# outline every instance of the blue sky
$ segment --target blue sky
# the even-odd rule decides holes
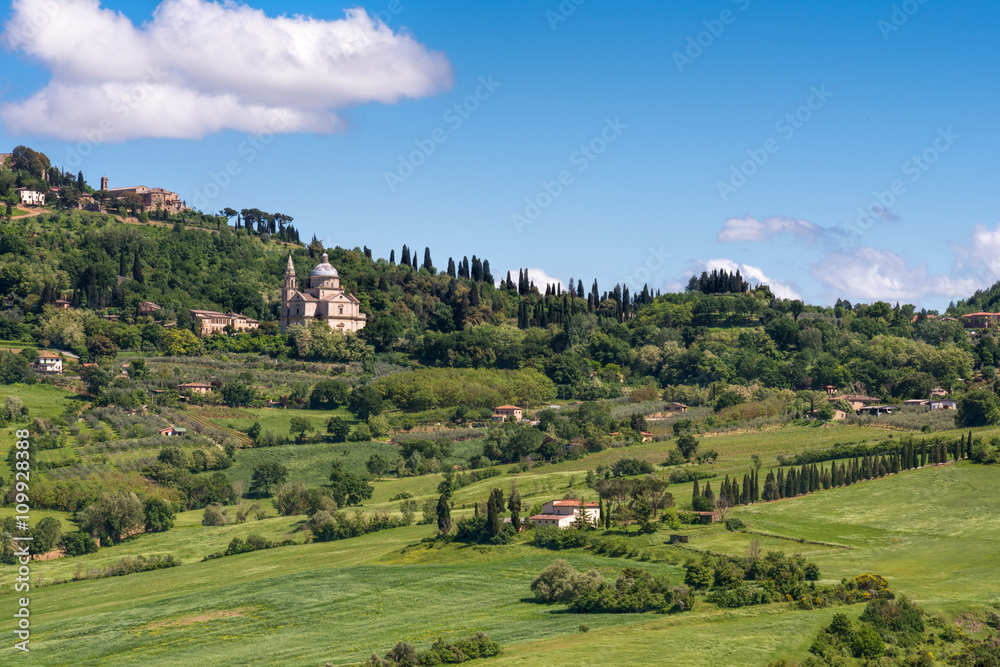
[[[146,51],[168,16],[206,26],[221,10],[199,0],[169,0],[163,3],[83,0],[20,0],[2,10],[8,33],[0,60],[5,85],[0,103],[0,147],[25,144],[46,152],[55,163],[83,170],[89,182],[167,187],[206,211],[250,207],[291,215],[305,237],[315,234],[330,246],[368,246],[385,258],[393,246],[430,247],[436,264],[472,253],[490,260],[495,274],[528,266],[556,279],[598,279],[603,291],[620,282],[674,291],[702,267],[739,267],[783,295],[812,302],[896,300],[936,309],[1000,279],[1000,217],[996,210],[1000,129],[997,121],[1000,6],[985,0],[811,3],[748,0],[679,3],[575,1],[504,3],[382,2],[347,5],[325,2],[254,0],[241,16],[264,31],[273,17],[301,15],[344,35],[368,35],[357,17],[345,24],[345,11],[359,6],[386,24],[378,39],[358,41],[361,59],[328,58],[330,46],[305,27],[295,35],[296,59],[277,47],[262,55],[271,33],[208,32],[168,55]],[[100,121],[109,113],[101,100],[148,79],[135,64],[148,62],[176,89],[137,100],[130,116],[99,137]],[[273,137],[258,124],[278,106],[292,110]],[[285,64],[272,72],[255,57]]]

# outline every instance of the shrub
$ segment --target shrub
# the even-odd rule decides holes
[[[228,518],[224,509],[221,504],[214,503],[207,506],[204,511],[203,516],[202,525],[209,526],[222,526],[228,524]]]
[[[548,603],[559,602],[566,603],[570,602],[583,592],[596,588],[601,582],[600,574],[594,569],[586,573],[575,570],[570,563],[562,559],[557,559],[534,579],[530,585],[537,601]]]
[[[692,499],[692,510],[697,511],[715,511],[715,506],[711,499],[704,496],[697,496]]]
[[[557,550],[585,547],[588,543],[589,537],[587,532],[579,530],[562,530],[550,527],[536,527],[533,532],[532,543],[535,547]],[[461,528],[462,521],[458,524]]]
[[[169,503],[162,499],[157,497],[150,497],[145,500],[143,507],[145,518],[145,525],[146,529],[152,532],[164,532],[173,527],[175,512],[173,506]]]
[[[284,483],[276,489],[272,503],[281,516],[289,516],[307,513],[308,504],[305,485],[302,482]]]
[[[746,526],[745,522],[741,519],[733,517],[734,518],[727,518],[724,524],[727,530],[734,532],[744,530]]]
[[[623,458],[616,461],[612,466],[611,470],[613,475],[617,477],[622,476],[633,476],[654,473],[654,467],[648,462],[633,458]]]
[[[856,657],[874,660],[882,656],[885,651],[885,644],[883,640],[875,630],[866,625],[862,625],[855,630],[851,639],[851,646]]]
[[[771,602],[771,598],[764,590],[741,584],[733,588],[715,589],[705,599],[723,608],[736,608],[760,604],[766,604]]]
[[[98,547],[94,539],[88,534],[81,532],[63,534],[62,539],[62,544],[66,550],[67,556],[76,556],[98,552]]]

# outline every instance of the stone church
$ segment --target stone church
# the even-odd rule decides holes
[[[322,321],[334,330],[344,332],[362,330],[366,324],[366,315],[359,310],[360,302],[355,296],[340,289],[339,273],[328,261],[328,255],[323,253],[320,264],[310,274],[308,287],[298,290],[295,269],[290,254],[284,276],[280,321],[280,328],[282,332],[295,325],[307,326],[314,321]]]

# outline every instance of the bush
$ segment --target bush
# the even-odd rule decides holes
[[[874,660],[882,656],[885,651],[885,644],[883,640],[874,629],[866,625],[862,625],[855,630],[851,639],[851,646],[856,657],[861,658]]]
[[[573,612],[592,613],[641,613],[647,611],[657,611],[661,613],[673,613],[691,610],[694,604],[694,596],[686,586],[672,586],[666,578],[657,576],[637,568],[624,568],[621,576],[613,584],[603,583],[598,587],[583,591],[572,600],[569,607]]]
[[[173,527],[175,514],[174,508],[171,504],[160,498],[156,497],[150,497],[145,500],[143,507],[145,518],[145,526],[148,531],[155,532],[164,532]]]
[[[80,532],[68,533],[62,536],[62,544],[66,550],[67,556],[76,556],[98,552],[98,547],[94,539],[88,534]]]
[[[736,608],[760,604],[766,604],[771,602],[771,598],[764,590],[741,584],[737,587],[721,589],[716,589],[709,593],[706,599],[722,608]]]
[[[704,496],[697,496],[692,499],[692,511],[715,511],[715,506],[711,499]]]
[[[536,527],[533,532],[532,543],[535,547],[557,550],[585,547],[588,543],[589,537],[587,532],[580,530],[562,530],[550,527]]]
[[[616,461],[612,466],[611,470],[613,475],[617,477],[622,476],[633,476],[654,473],[654,467],[649,462],[633,458],[623,458]]]
[[[595,570],[584,573],[576,570],[566,560],[558,559],[540,573],[532,582],[530,586],[537,600],[546,603],[552,603],[557,602],[568,603],[584,592],[595,589],[601,582],[600,574]]]
[[[220,526],[227,525],[229,522],[225,511],[221,504],[214,503],[207,506],[204,511],[203,516],[202,525],[207,526]]]
[[[724,523],[727,530],[734,532],[744,530],[746,526],[745,522],[741,519],[733,517],[734,518],[727,518]]]

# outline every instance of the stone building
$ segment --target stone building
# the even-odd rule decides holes
[[[334,330],[344,332],[362,330],[366,324],[366,315],[360,311],[360,302],[355,296],[344,291],[340,286],[339,275],[336,269],[328,262],[328,255],[323,253],[320,264],[310,274],[308,287],[298,289],[294,265],[289,254],[283,282],[280,321],[280,328],[282,332],[295,325],[305,326],[314,321],[322,321]]]
[[[154,211],[158,208],[165,210],[171,214],[177,214],[187,209],[182,203],[178,194],[161,188],[151,188],[144,186],[137,186],[133,187],[115,188],[107,191],[118,199],[128,193],[134,193],[139,196],[146,211]],[[107,182],[106,178],[102,178],[102,189],[106,189]]]
[[[214,311],[198,310],[191,309],[190,314],[200,322],[200,337],[206,337],[217,332],[223,332],[228,325],[235,332],[247,331],[255,329],[259,326],[259,321],[241,314],[232,312],[224,313]]]

